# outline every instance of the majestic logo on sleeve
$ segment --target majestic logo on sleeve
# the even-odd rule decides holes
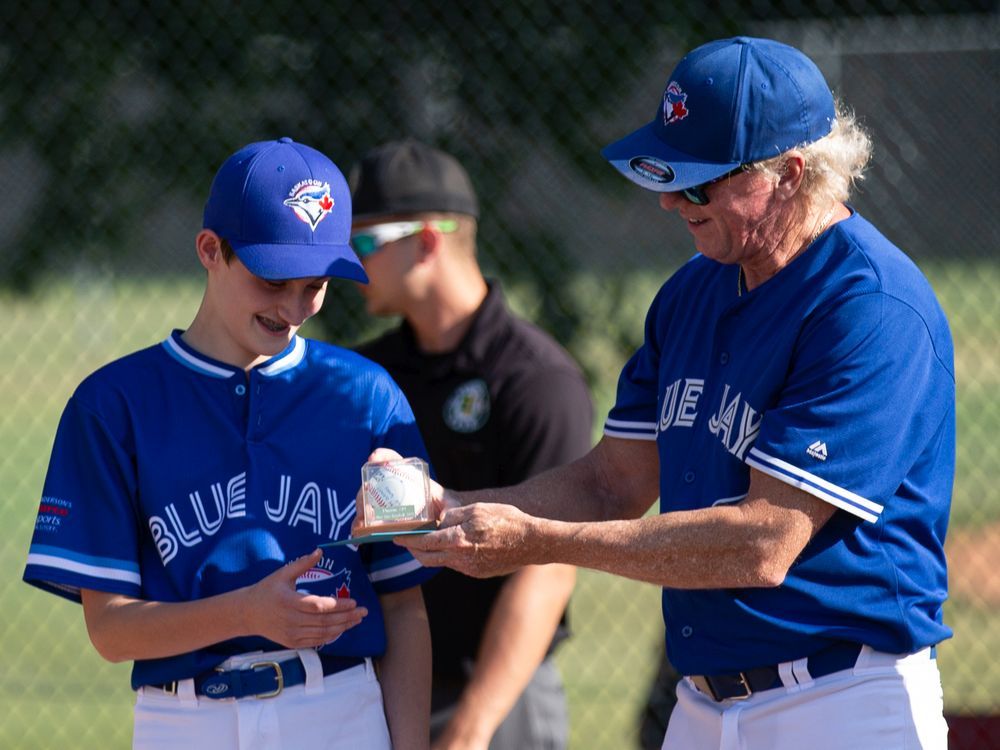
[[[328,183],[310,179],[299,182],[292,188],[287,199],[283,201],[284,205],[291,207],[298,218],[309,225],[314,232],[318,225],[329,213],[334,206],[334,202],[330,195],[330,187]]]
[[[808,446],[806,450],[807,454],[813,458],[822,461],[827,460],[828,452],[826,443],[818,440]]]
[[[686,107],[687,94],[683,92],[679,84],[672,80],[668,85],[664,92],[662,104],[663,125],[668,125],[686,118],[690,111]]]
[[[472,433],[482,428],[488,420],[491,406],[488,388],[485,382],[481,379],[474,379],[459,386],[446,401],[443,408],[443,418],[448,427],[458,433]]]

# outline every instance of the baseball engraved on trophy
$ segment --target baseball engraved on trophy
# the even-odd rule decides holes
[[[358,514],[365,529],[375,532],[434,528],[437,522],[432,517],[432,510],[428,464],[417,457],[381,463],[366,463],[362,468],[362,489]]]

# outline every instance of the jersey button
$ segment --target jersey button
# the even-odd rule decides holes
[[[722,366],[727,365],[729,361],[730,357],[729,352],[722,352],[719,357],[719,361]]]
[[[686,638],[690,637],[693,633],[693,628],[687,625],[681,628],[681,632],[682,636]]]
[[[243,396],[246,392],[246,387],[242,384],[240,384],[235,387],[235,393],[239,396]]]
[[[683,477],[684,481],[689,484],[695,481],[696,476],[693,471],[686,471]]]

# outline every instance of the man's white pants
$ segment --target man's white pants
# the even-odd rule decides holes
[[[137,750],[286,750],[291,747],[312,750],[390,750],[391,745],[383,708],[381,689],[370,660],[361,665],[324,677],[318,655],[311,650],[268,652],[268,660],[282,661],[299,654],[306,669],[306,683],[285,688],[275,698],[212,699],[195,695],[192,679],[178,682],[176,696],[155,688],[140,688],[136,697],[133,747]],[[238,668],[260,660],[260,652],[233,657],[220,666],[226,669]]]
[[[779,671],[784,686],[754,694],[745,700],[716,701],[700,692],[686,677],[677,684],[677,702],[670,719],[663,745],[663,750],[943,750],[947,749],[947,725],[943,717],[942,690],[938,668],[928,649],[906,656],[887,654],[863,647],[855,667],[815,679],[809,676],[805,659],[780,665]]]

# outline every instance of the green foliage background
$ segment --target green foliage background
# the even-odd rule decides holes
[[[201,277],[191,244],[209,182],[220,161],[246,142],[286,135],[324,150],[346,170],[365,149],[390,138],[413,135],[456,153],[474,178],[484,210],[480,229],[482,262],[504,284],[515,307],[557,336],[583,365],[601,417],[612,402],[617,373],[640,339],[644,314],[657,287],[692,251],[686,231],[657,208],[655,198],[622,180],[599,156],[601,146],[651,118],[670,69],[685,50],[708,39],[740,33],[775,37],[806,50],[875,136],[876,157],[855,206],[917,260],[931,280],[953,324],[959,397],[959,455],[949,550],[1000,529],[998,301],[997,138],[997,7],[989,1],[861,0],[846,5],[822,0],[700,3],[401,2],[299,4],[251,2],[15,2],[0,6],[0,309],[2,313],[0,383],[0,640],[6,648],[0,674],[0,748],[128,747],[131,735],[128,666],[104,664],[89,645],[79,608],[19,582],[54,431],[62,407],[80,378],[109,360],[164,338],[172,327],[186,327],[198,306]],[[660,652],[659,596],[656,588],[583,571],[572,605],[574,636],[557,655],[571,696],[573,748],[621,748],[635,743],[638,715]],[[985,544],[950,570],[955,595],[944,611],[957,636],[939,651],[949,713],[998,713],[1000,632],[996,576]],[[364,317],[356,290],[346,283],[332,288],[322,315],[306,332],[348,345],[387,325]]]

